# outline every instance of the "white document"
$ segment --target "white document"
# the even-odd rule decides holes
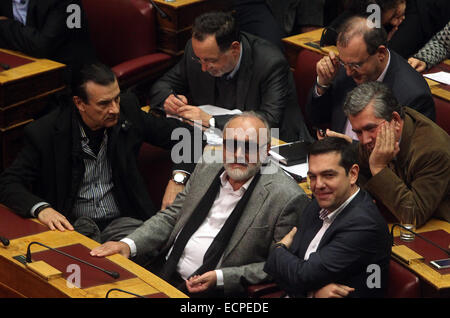
[[[237,109],[230,110],[225,108],[220,107],[211,105],[202,105],[198,107],[210,115],[215,116],[226,115],[230,115],[241,114],[242,112],[241,110]]]
[[[294,174],[303,178],[306,178],[309,167],[307,162],[290,166],[283,165],[274,158],[269,157],[271,161],[287,172]]]
[[[428,74],[424,74],[424,77],[426,77],[432,80],[448,85],[450,85],[450,73],[442,71],[440,72]]]

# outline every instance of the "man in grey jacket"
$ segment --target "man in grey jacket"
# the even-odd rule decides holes
[[[293,226],[309,200],[301,188],[280,169],[272,167],[262,167],[262,163],[269,150],[270,135],[266,121],[258,114],[250,112],[232,118],[225,126],[224,133],[223,163],[199,163],[185,188],[177,197],[172,205],[165,210],[159,212],[133,233],[119,242],[108,242],[92,250],[92,256],[105,256],[119,253],[126,257],[140,256],[144,255],[152,258],[149,269],[173,285],[193,296],[205,295],[209,296],[236,295],[244,292],[247,285],[268,282],[269,276],[262,270],[270,250]]]

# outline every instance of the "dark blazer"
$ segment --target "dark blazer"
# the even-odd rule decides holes
[[[305,253],[310,243],[320,229],[323,223],[319,216],[320,208],[316,200],[312,201],[301,216],[297,232],[290,250],[282,248],[275,248],[270,254],[264,269],[269,275],[273,276],[276,282],[292,296],[305,297],[308,292],[315,291],[331,283],[339,283],[355,288],[349,297],[382,297],[386,289],[391,248],[391,240],[386,223],[367,192],[361,190],[349,204],[336,218],[324,234],[316,252],[311,254],[308,260],[304,260]],[[367,267],[371,264],[376,264],[380,266],[381,272],[381,288],[369,289],[366,283],[371,271],[367,272]]]
[[[79,127],[76,118],[78,113],[73,104],[67,104],[25,127],[24,147],[10,167],[6,169],[0,177],[0,202],[25,217],[30,217],[30,210],[36,203],[44,201],[49,203],[59,212],[69,217],[84,173],[84,166],[81,154],[81,148]],[[110,161],[113,178],[115,199],[123,216],[129,216],[144,220],[153,215],[157,210],[151,200],[137,166],[137,157],[141,146],[144,141],[168,149],[178,141],[171,141],[171,134],[173,129],[179,126],[177,120],[156,118],[140,110],[137,98],[129,94],[121,94],[121,112],[118,124],[108,130],[108,157]],[[183,166],[182,169],[193,170],[193,166]]]
[[[383,82],[390,87],[400,104],[411,107],[425,115],[434,121],[436,116],[434,102],[428,85],[421,74],[417,72],[401,57],[390,49],[390,54],[391,60]],[[346,75],[345,68],[340,67],[338,73],[331,86],[326,93],[319,97],[313,97],[314,86],[310,91],[306,108],[306,113],[311,122],[316,125],[325,124],[331,124],[331,129],[338,132],[343,133],[345,128],[345,124],[347,119],[343,111],[343,107],[347,95],[356,85],[353,79]]]
[[[265,116],[271,127],[279,127],[281,139],[287,141],[302,139],[308,140],[311,138],[305,125],[301,111],[298,105],[292,73],[286,60],[278,48],[267,41],[243,32],[241,36],[241,42],[243,53],[241,62],[237,77],[236,108],[242,110],[255,110]],[[208,73],[201,70],[201,65],[192,60],[193,52],[190,40],[185,47],[184,55],[178,63],[153,85],[150,92],[150,105],[155,106],[161,106],[166,98],[173,92],[186,95],[191,105],[203,105],[207,104],[222,106],[216,104],[215,78]],[[229,116],[217,116],[215,125],[221,129]]]
[[[86,62],[91,62],[95,60],[94,50],[90,42],[87,22],[81,9],[81,28],[69,28],[67,25],[67,20],[72,21],[70,16],[74,11],[66,12],[68,6],[72,4],[76,4],[81,7],[81,0],[30,0],[28,5],[26,26],[15,20],[12,11],[12,0],[0,1],[0,15],[10,18],[6,20],[0,20],[0,47],[13,50],[19,51],[37,58],[48,58],[66,64],[68,64],[75,68]]]

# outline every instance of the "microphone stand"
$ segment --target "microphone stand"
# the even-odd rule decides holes
[[[419,237],[430,244],[441,250],[447,254],[449,257],[450,255],[450,250],[443,248],[430,240],[406,227],[400,224],[396,223],[391,228],[391,233],[390,233],[393,240],[393,231],[396,226],[400,227],[406,230]]]
[[[116,279],[120,277],[120,274],[116,272],[107,270],[90,263],[71,255],[57,249],[48,246],[39,242],[34,241],[29,244],[27,248],[26,259],[27,264],[32,262],[31,255],[31,248],[30,250],[31,245],[35,244],[40,245],[58,253],[78,261],[86,265],[90,266],[99,270],[103,272]]]
[[[0,240],[2,244],[6,247],[7,245],[8,247],[10,243],[9,239],[6,238],[2,236],[0,236]]]
[[[140,295],[124,290],[116,288],[113,288],[109,290],[106,295],[105,298],[109,298],[109,294],[113,291],[119,291],[125,293],[141,298],[145,298],[144,296]]]
[[[162,9],[157,6],[153,0],[149,0],[152,5],[159,14],[163,19],[169,19],[167,20],[171,21],[171,17],[165,13]]]

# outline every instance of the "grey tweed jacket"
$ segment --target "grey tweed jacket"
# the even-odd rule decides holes
[[[430,68],[437,64],[438,64],[450,56],[450,20],[444,28],[433,36],[427,44],[414,55],[414,57],[427,63],[427,68]]]
[[[271,248],[295,226],[300,214],[309,202],[308,197],[300,187],[277,167],[274,174],[262,174],[250,198],[218,266],[223,272],[225,295],[243,292],[246,284],[258,284],[271,280],[263,270],[264,265]],[[148,220],[144,224],[128,237],[135,242],[137,250],[137,256],[142,255],[153,257],[160,255],[166,255],[172,246],[176,237],[187,221],[204,195],[221,168],[222,164],[209,164],[199,163],[183,191],[178,194],[173,204],[168,208],[159,212]]]

